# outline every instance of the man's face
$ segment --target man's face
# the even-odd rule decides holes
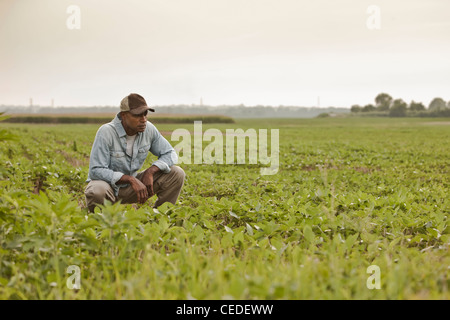
[[[135,115],[129,112],[124,112],[122,115],[122,123],[127,134],[132,135],[136,134],[137,132],[141,132],[145,131],[147,120],[147,115],[148,111],[146,111],[138,115]]]

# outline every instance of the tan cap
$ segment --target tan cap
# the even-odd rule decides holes
[[[122,99],[120,106],[120,111],[128,111],[131,113],[136,115],[141,114],[149,109],[151,112],[155,112],[155,110],[147,106],[145,99],[141,96],[135,93],[132,93]]]

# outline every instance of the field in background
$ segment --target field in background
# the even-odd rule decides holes
[[[0,299],[335,299],[450,299],[450,283],[449,171],[450,119],[323,118],[319,119],[245,119],[232,124],[205,124],[202,129],[217,128],[223,132],[229,128],[280,129],[280,170],[273,176],[260,176],[260,165],[235,165],[181,164],[188,176],[177,205],[164,205],[155,211],[151,207],[154,197],[145,205],[108,205],[94,214],[87,214],[83,193],[88,170],[90,150],[98,125],[44,125],[0,123],[0,127],[16,135],[16,141],[0,141]],[[68,289],[68,266],[78,266],[81,271],[80,290]],[[170,142],[170,132],[180,127],[193,131],[193,123],[156,125]],[[370,289],[370,267],[377,266],[381,272],[380,289]],[[154,157],[145,163],[150,165]]]

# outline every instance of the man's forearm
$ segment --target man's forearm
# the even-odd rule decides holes
[[[132,188],[135,192],[137,196],[138,203],[144,203],[148,198],[149,197],[146,185],[144,185],[141,181],[134,177],[129,175],[123,175],[121,179],[116,183],[119,184],[130,184]]]
[[[102,180],[114,186],[116,186],[116,185],[123,175],[124,174],[119,172],[115,172],[112,170],[104,167],[96,166],[91,160],[91,166],[89,172],[89,177],[93,180]]]
[[[131,184],[135,180],[138,178],[129,175],[125,175],[125,174],[115,183],[118,184]],[[153,174],[161,170],[156,166],[152,166],[145,170],[145,174]]]
[[[136,178],[132,176],[128,175],[123,175],[116,183],[116,185],[123,184],[129,184],[133,183]]]
[[[158,167],[154,165],[152,165],[152,166],[145,170],[145,174],[153,174],[159,171],[160,171],[159,167]]]

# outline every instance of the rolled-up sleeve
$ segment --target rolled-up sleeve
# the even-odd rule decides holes
[[[112,185],[115,189],[119,187],[116,184],[121,178],[125,173],[114,171],[109,168],[110,162],[110,148],[111,142],[108,135],[101,131],[106,129],[102,126],[98,131],[95,138],[92,148],[90,158],[90,166],[89,171],[90,175],[90,179],[95,180],[102,180]]]
[[[151,146],[149,151],[153,154],[159,158],[151,164],[158,167],[161,171],[166,173],[170,172],[170,167],[178,162],[178,157],[175,150],[170,144],[160,133],[153,125],[152,128],[152,141]]]

